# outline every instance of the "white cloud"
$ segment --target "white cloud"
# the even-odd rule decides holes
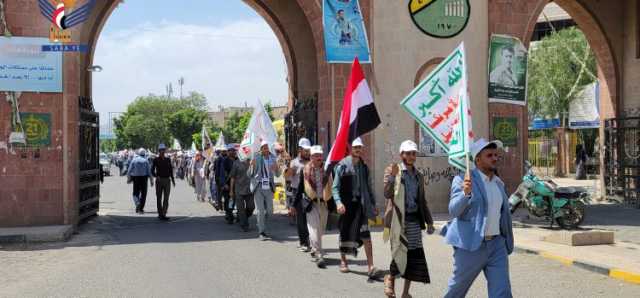
[[[139,96],[150,93],[165,94],[165,87],[170,81],[174,84],[174,94],[179,95],[177,81],[182,75],[185,79],[184,94],[191,90],[204,93],[211,107],[215,108],[219,105],[240,105],[247,101],[251,105],[258,99],[271,101],[277,104],[285,104],[288,92],[286,78],[286,64],[280,44],[274,34],[264,20],[257,18],[227,24],[216,27],[163,22],[157,23],[147,23],[131,29],[101,34],[95,54],[94,64],[102,66],[104,70],[93,75],[93,94],[95,107],[102,115],[103,122],[107,120],[106,112],[120,112],[126,110],[126,105]]]

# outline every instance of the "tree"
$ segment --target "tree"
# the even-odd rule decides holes
[[[248,126],[251,117],[251,113],[245,113],[241,115],[237,113],[232,114],[225,123],[225,127],[223,128],[223,132],[225,136],[225,140],[229,143],[239,143],[242,141],[245,131]]]
[[[206,112],[200,111],[191,107],[180,110],[166,117],[166,120],[169,131],[173,137],[177,139],[182,148],[189,148],[193,141],[193,133],[201,130],[203,122],[206,117]]]
[[[103,152],[115,152],[117,149],[116,144],[116,140],[114,139],[109,139],[107,140],[100,140],[100,151]]]
[[[558,162],[556,168],[556,175],[565,176],[569,171],[570,160],[565,127],[568,123],[568,115],[570,103],[578,97],[584,86],[592,83],[597,80],[596,73],[596,64],[595,57],[583,33],[577,27],[571,27],[554,33],[544,38],[537,44],[532,46],[529,57],[528,66],[528,111],[533,117],[552,118],[559,117],[562,127],[558,129],[556,133],[558,144]]]
[[[117,139],[115,144],[120,148],[136,148],[140,147],[155,148],[159,143],[171,144],[173,138],[177,138],[182,146],[188,149],[191,145],[191,138],[193,134],[201,130],[202,122],[206,117],[207,103],[205,96],[196,92],[191,92],[188,96],[182,99],[178,99],[151,94],[136,98],[136,100],[127,106],[127,111],[119,118],[114,121]]]
[[[544,38],[538,43],[532,46],[529,57],[528,66],[528,106],[530,114],[539,117],[560,118],[563,126],[567,125],[567,117],[570,103],[577,98],[583,86],[593,83],[597,78],[597,74],[595,57],[583,33],[577,27],[571,27],[552,34]]]

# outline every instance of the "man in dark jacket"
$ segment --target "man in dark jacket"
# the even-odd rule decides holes
[[[218,197],[217,201],[223,203],[225,214],[225,218],[228,224],[233,224],[234,220],[233,214],[233,210],[230,204],[230,174],[234,160],[229,157],[227,147],[221,147],[220,156],[215,160],[214,169],[215,180],[217,188],[217,193]]]
[[[372,190],[368,167],[361,158],[363,146],[362,139],[358,138],[352,143],[350,156],[343,159],[335,168],[333,185],[332,189],[333,197],[340,215],[339,225],[340,233],[340,248],[341,258],[340,271],[347,274],[349,271],[346,254],[357,256],[358,248],[364,244],[367,258],[369,278],[374,278],[376,273],[373,264],[373,259],[371,237],[368,224],[368,219],[375,219],[378,213],[375,198]]]

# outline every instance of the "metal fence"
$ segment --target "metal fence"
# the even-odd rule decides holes
[[[605,175],[604,175],[607,197],[612,198],[621,198],[625,204],[640,208],[640,117],[623,118],[609,119],[605,121]]]
[[[85,97],[79,97],[79,119],[79,196],[78,203],[79,221],[82,221],[92,216],[97,214],[99,207],[100,185],[99,143],[99,114],[94,110],[91,98]]]

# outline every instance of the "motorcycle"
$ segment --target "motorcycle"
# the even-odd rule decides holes
[[[514,193],[509,198],[511,213],[514,213],[516,209],[523,205],[528,209],[529,213],[537,217],[541,217],[550,221],[550,227],[553,227],[554,220],[562,229],[575,229],[583,222],[585,215],[585,204],[591,199],[586,189],[578,187],[560,187],[551,180],[540,179],[533,173],[531,164],[527,161],[525,165],[526,173],[522,182]]]

